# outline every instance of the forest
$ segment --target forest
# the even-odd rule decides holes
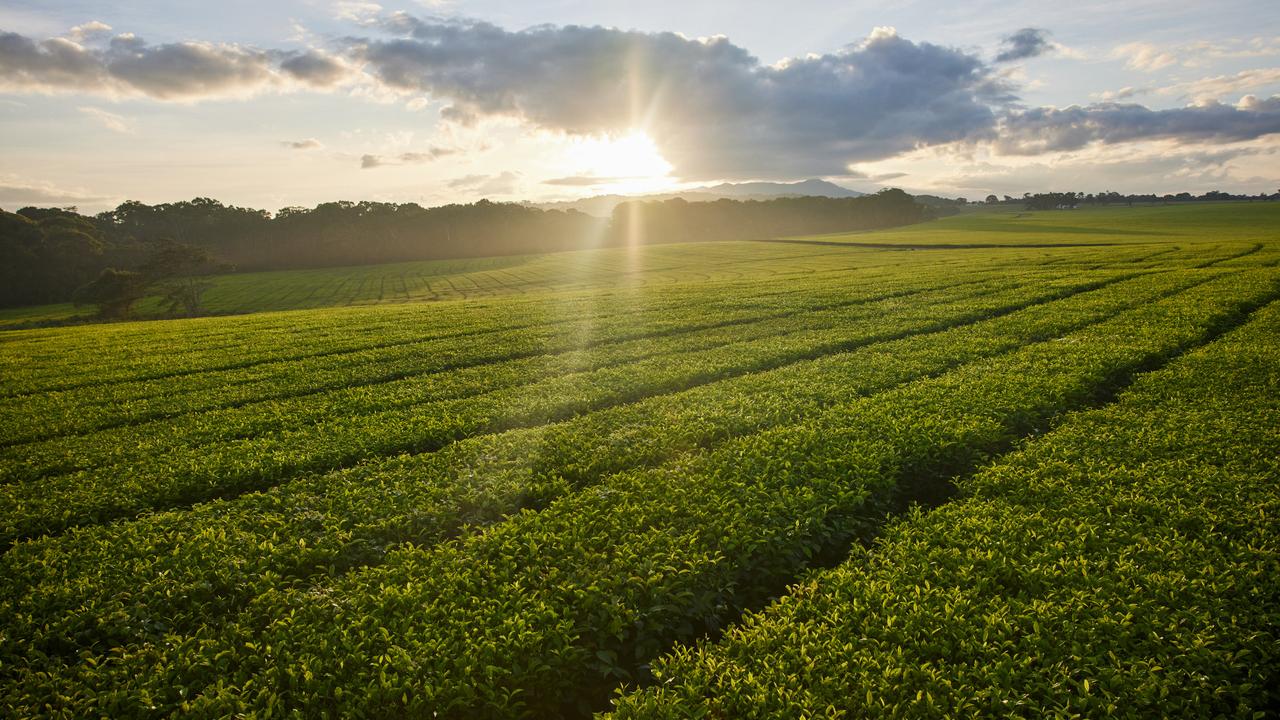
[[[288,207],[275,212],[238,207],[207,198],[153,205],[132,201],[90,217],[70,208],[23,208],[14,213],[0,211],[0,308],[67,301],[96,278],[114,286],[123,281],[118,272],[141,272],[164,247],[185,246],[206,253],[209,262],[198,264],[201,272],[272,270],[376,264],[390,262],[528,254],[581,249],[632,242],[661,243],[700,240],[737,240],[891,227],[925,220],[930,211],[899,189],[857,198],[806,197],[743,201],[626,203],[609,220],[573,211],[543,210],[516,203],[479,202],[426,208],[414,203],[330,202],[312,208]]]

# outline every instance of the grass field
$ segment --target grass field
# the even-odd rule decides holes
[[[0,339],[0,713],[14,717],[576,717],[602,711],[629,718],[1060,716],[1263,717],[1280,703],[1280,468],[1280,205],[1229,204],[1037,213],[974,213],[897,231],[760,242],[650,246],[524,257],[224,277],[208,295],[210,310],[246,315],[4,331]]]

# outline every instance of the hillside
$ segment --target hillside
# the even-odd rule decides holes
[[[630,201],[663,201],[679,198],[691,202],[708,202],[721,199],[752,200],[765,200],[783,197],[820,197],[839,198],[860,197],[867,194],[819,179],[811,179],[792,183],[772,182],[724,183],[711,186],[670,193],[658,193],[632,196],[612,194],[594,196],[577,200],[553,202],[531,203],[534,207],[559,210],[573,210],[599,217],[609,217],[617,205]]]

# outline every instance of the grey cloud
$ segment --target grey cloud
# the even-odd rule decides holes
[[[324,147],[320,141],[314,138],[305,138],[305,139],[293,141],[282,141],[281,145],[287,148],[298,150],[304,150],[319,149]]]
[[[1002,39],[1001,50],[995,58],[995,62],[1002,63],[1037,57],[1050,51],[1053,47],[1048,38],[1048,33],[1045,29],[1029,28],[1022,29]]]
[[[128,33],[115,36],[103,47],[89,47],[61,37],[38,41],[10,31],[0,33],[0,88],[40,92],[69,91],[110,95],[141,95],[162,100],[184,100],[241,95],[281,84],[287,79],[314,87],[329,87],[339,80],[339,61],[315,51],[297,52],[263,51],[237,45],[200,42],[186,42],[152,45]]]
[[[892,172],[874,176],[868,179],[877,182],[883,182],[906,177],[909,173],[901,172]]]
[[[350,75],[350,71],[346,64],[336,57],[314,49],[287,56],[280,64],[281,69],[293,78],[316,87],[327,87],[340,83]]]
[[[1236,106],[1212,102],[1175,109],[1153,110],[1138,104],[1101,103],[1083,107],[1073,106],[1061,109],[1045,108],[1031,109],[1007,116],[1002,123],[994,148],[1002,154],[1026,155],[1075,150],[1095,142],[1110,144],[1147,140],[1169,139],[1187,143],[1222,143],[1248,140],[1280,132],[1280,95],[1264,100],[1249,96]]]
[[[468,123],[485,116],[512,116],[543,128],[577,134],[604,134],[643,129],[682,178],[843,175],[849,162],[884,158],[920,146],[949,142],[990,131],[996,119],[991,106],[1013,99],[980,59],[957,50],[905,40],[891,31],[878,31],[864,42],[833,54],[795,59],[778,65],[766,65],[726,39],[694,40],[672,33],[644,33],[594,27],[539,27],[512,33],[487,23],[466,21],[423,21],[399,14],[383,25],[402,38],[354,41],[353,51],[385,86],[407,92],[422,92],[451,103],[446,117]]]

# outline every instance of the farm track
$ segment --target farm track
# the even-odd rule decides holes
[[[270,594],[246,610],[234,625],[119,657],[117,663],[68,667],[57,692],[82,706],[125,711],[138,691],[167,708],[182,703],[198,714],[222,714],[256,708],[328,710],[342,714],[397,707],[410,714],[460,701],[477,713],[564,714],[590,708],[670,643],[729,623],[745,608],[756,607],[812,559],[875,531],[901,490],[897,481],[926,474],[963,472],[1068,411],[1109,396],[1129,379],[1239,323],[1247,312],[1277,295],[1273,275],[1260,285],[1238,276],[1120,315],[1057,342],[1039,343],[829,410],[813,423],[764,432],[658,470],[612,476],[605,485],[558,499],[541,512],[521,514],[482,533],[437,548],[397,548],[378,569],[351,574],[320,595],[289,591]],[[1165,324],[1157,336],[1122,332],[1157,320]],[[377,618],[383,634],[359,631],[368,612]],[[244,649],[264,643],[274,648],[272,661]],[[430,652],[455,646],[466,634],[468,653]],[[203,687],[198,697],[176,695],[174,689]],[[483,639],[462,631],[473,627],[493,628]],[[763,477],[754,464],[766,456],[771,471]],[[885,431],[904,422],[905,436]],[[337,699],[325,687],[348,689]]]

